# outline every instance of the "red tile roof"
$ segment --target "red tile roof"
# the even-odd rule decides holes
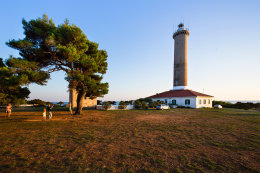
[[[210,97],[214,97],[209,95],[208,95],[194,91],[186,89],[184,90],[172,90],[160,93],[157,94],[149,97],[147,98],[162,98],[177,97],[195,97],[199,96]]]

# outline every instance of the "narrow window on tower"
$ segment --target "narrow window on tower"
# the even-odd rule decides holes
[[[176,77],[179,76],[179,71],[176,70]]]

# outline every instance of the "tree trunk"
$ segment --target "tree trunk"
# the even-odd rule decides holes
[[[86,93],[86,92],[81,90],[78,92],[77,99],[77,106],[76,111],[74,115],[78,115],[82,114],[83,104],[83,103]]]

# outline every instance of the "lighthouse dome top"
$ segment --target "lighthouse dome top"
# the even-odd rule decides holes
[[[187,30],[189,29],[185,28],[184,23],[180,23],[178,26],[178,27],[177,31],[186,30]]]
[[[179,28],[184,27],[184,23],[180,23],[178,26]]]
[[[184,23],[180,23],[178,26],[178,29],[174,32],[173,37],[174,39],[177,35],[181,34],[185,34],[189,35],[189,29],[187,28],[185,28]]]

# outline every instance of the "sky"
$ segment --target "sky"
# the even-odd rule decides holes
[[[103,81],[109,83],[109,93],[100,100],[132,100],[153,95],[160,92],[167,91],[173,88],[174,41],[172,35],[180,22],[184,22],[185,26],[189,28],[190,34],[188,41],[188,88],[214,96],[214,100],[260,100],[260,7],[260,0],[186,0],[182,1],[178,0],[96,0],[46,0],[42,1],[28,0],[1,1],[0,14],[1,18],[0,41],[0,57],[6,59],[11,55],[19,57],[18,51],[8,47],[5,43],[12,39],[24,39],[22,24],[22,19],[29,20],[38,18],[45,14],[54,21],[56,25],[62,24],[67,17],[70,23],[80,27],[89,40],[99,43],[99,48],[108,51],[108,69]],[[51,79],[45,87],[33,84],[29,85],[31,99],[41,99],[47,101],[68,101],[68,84],[64,78],[66,73],[56,72],[51,75]]]

